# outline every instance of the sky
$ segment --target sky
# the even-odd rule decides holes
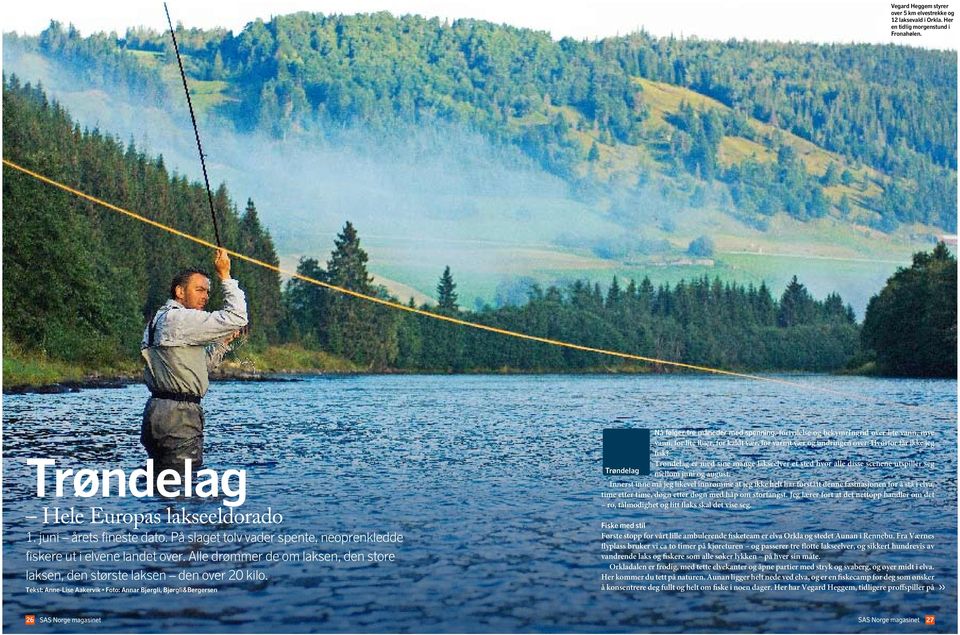
[[[580,0],[576,2],[535,2],[491,0],[217,0],[199,2],[195,0],[167,0],[172,18],[188,27],[224,27],[238,32],[251,20],[304,10],[325,13],[356,13],[386,10],[396,15],[411,13],[452,19],[468,17],[548,31],[555,37],[598,38],[627,33],[642,28],[657,36],[695,36],[705,39],[740,39],[785,41],[898,43],[924,47],[956,49],[956,27],[947,31],[928,31],[920,38],[893,38],[890,34],[890,0]],[[38,0],[30,2],[6,2],[0,11],[2,30],[36,35],[53,19],[73,24],[85,35],[97,31],[116,31],[122,34],[128,26],[149,26],[159,30],[166,26],[162,1],[98,0]],[[955,11],[960,0],[935,0]]]

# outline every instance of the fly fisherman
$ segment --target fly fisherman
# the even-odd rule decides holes
[[[223,309],[211,313],[203,310],[209,298],[210,279],[204,272],[191,269],[179,273],[171,283],[170,298],[155,314],[146,327],[141,345],[141,353],[145,361],[144,380],[152,395],[145,407],[140,439],[158,471],[169,467],[183,472],[185,459],[191,459],[194,468],[202,464],[204,415],[200,400],[209,388],[208,372],[218,366],[229,349],[229,345],[248,321],[245,297],[236,280],[230,279],[230,259],[224,250],[218,249],[213,264],[224,290],[225,304]]]

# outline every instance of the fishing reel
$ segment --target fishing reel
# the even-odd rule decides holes
[[[243,371],[254,373],[256,372],[256,364],[250,357],[242,358],[235,353],[248,342],[251,331],[250,325],[248,324],[242,327],[236,337],[230,342],[228,352],[233,354]]]
[[[238,331],[237,335],[232,339],[228,345],[228,352],[235,352],[245,344],[248,342],[251,330],[249,323]]]

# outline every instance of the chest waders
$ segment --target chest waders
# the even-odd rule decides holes
[[[140,351],[146,362],[145,381],[152,394],[144,409],[141,433],[141,442],[154,462],[157,471],[170,468],[183,472],[185,459],[190,459],[195,469],[202,464],[204,418],[201,399],[208,385],[205,348],[201,346],[158,346],[155,341],[158,321],[177,306],[157,311],[149,325],[147,347]]]

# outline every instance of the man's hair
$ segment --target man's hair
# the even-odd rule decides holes
[[[209,274],[202,270],[190,268],[191,269],[185,269],[176,274],[171,283],[170,288],[170,299],[176,299],[176,288],[179,286],[186,286],[190,278],[195,274],[199,274],[204,276],[209,279],[210,278]]]

